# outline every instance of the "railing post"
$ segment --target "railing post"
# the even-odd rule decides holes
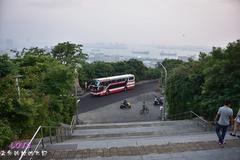
[[[51,131],[51,127],[49,127],[49,130],[50,142],[52,145],[52,136]]]
[[[192,112],[190,110],[189,114],[189,118],[192,119],[193,117],[192,116]]]
[[[67,139],[71,138],[70,137],[70,131],[69,133],[70,129],[67,129]]]
[[[65,135],[65,141],[67,138],[66,128],[64,128],[64,135],[65,133],[64,137]]]
[[[56,143],[58,143],[58,128],[55,129],[56,135]]]
[[[42,143],[42,148],[44,148],[44,143],[43,138],[44,140],[43,131],[42,127],[41,126],[41,131]]]
[[[62,127],[60,127],[60,134],[61,142],[63,142],[62,131]]]

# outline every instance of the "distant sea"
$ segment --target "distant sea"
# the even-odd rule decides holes
[[[162,54],[163,55],[167,55],[167,54],[179,56],[191,56],[198,57],[199,53],[202,52],[208,52],[212,49],[209,47],[204,47],[184,46],[136,46],[116,45],[95,45],[97,46],[91,45],[86,45],[83,50],[85,53],[92,54],[97,54],[125,56],[141,58],[147,57],[148,58],[152,58],[161,59]],[[146,53],[147,54],[142,54],[142,53]]]

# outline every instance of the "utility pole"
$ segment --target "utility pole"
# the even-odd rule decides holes
[[[165,74],[164,85],[164,97],[163,104],[164,108],[163,106],[163,111],[162,114],[163,112],[162,119],[162,120],[166,120],[166,109],[167,105],[166,96],[167,82],[167,70],[164,65],[160,62],[161,63],[159,63],[164,70]]]
[[[76,68],[75,70],[76,75],[75,82],[75,91],[76,105],[76,124],[79,124],[79,120],[78,116],[79,112],[79,105],[80,99],[77,94],[78,90],[79,83],[78,78],[78,73]]]
[[[76,124],[79,124],[79,120],[78,116],[79,112],[79,105],[80,99],[77,99],[76,102]]]

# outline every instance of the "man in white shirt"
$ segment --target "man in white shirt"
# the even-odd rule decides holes
[[[219,141],[219,143],[220,145],[224,143],[224,139],[227,131],[228,126],[230,126],[232,124],[233,120],[233,111],[230,107],[230,101],[226,100],[224,104],[224,106],[220,107],[215,118],[216,126],[216,133],[218,137]]]

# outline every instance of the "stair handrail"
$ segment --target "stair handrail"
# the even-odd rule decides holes
[[[180,119],[183,117],[181,116],[185,116],[182,118],[187,119],[193,119],[192,115],[193,116],[197,117],[194,119],[198,120],[197,123],[199,125],[203,126],[205,130],[209,130],[209,129],[213,128],[213,126],[211,122],[209,122],[202,117],[197,114],[194,112],[190,110],[191,111],[181,112],[183,113],[178,113],[174,115],[167,117],[170,119],[175,119],[173,120]]]
[[[36,135],[40,132],[41,132],[41,137],[38,142],[35,148],[34,149],[35,152],[38,148],[41,142],[42,144],[42,148],[44,148],[44,141],[43,128],[49,128],[49,135],[51,145],[52,143],[52,134],[51,130],[54,128],[56,129],[56,140],[58,144],[58,138],[57,140],[58,135],[57,130],[58,132],[60,131],[61,142],[62,141],[63,141],[62,129],[64,129],[64,138],[69,137],[69,132],[66,132],[67,130],[71,132],[70,133],[71,135],[75,126],[76,118],[77,117],[73,116],[72,119],[70,127],[60,126],[41,126],[41,124],[35,132],[28,144],[22,153],[19,159],[20,160],[22,160],[23,156],[25,155],[27,150],[29,149],[32,144],[33,140],[36,139]]]
[[[185,111],[187,112],[183,112],[172,115],[168,115],[168,119],[175,119],[173,120],[178,119],[179,119],[179,117],[183,116],[181,115],[185,116],[190,114],[188,113],[191,111]]]
[[[208,124],[209,122],[206,120],[202,118],[204,117],[199,116],[199,115],[192,111],[189,111],[194,115],[200,120],[203,122]]]
[[[39,126],[38,128],[31,139],[27,146],[22,153],[19,159],[20,160],[22,159],[25,154],[27,150],[27,148],[28,150],[30,146],[35,137],[38,133],[42,127],[43,126]]]
[[[73,130],[75,126],[76,122],[76,116],[73,116],[71,122],[70,126],[71,134],[73,133]]]

